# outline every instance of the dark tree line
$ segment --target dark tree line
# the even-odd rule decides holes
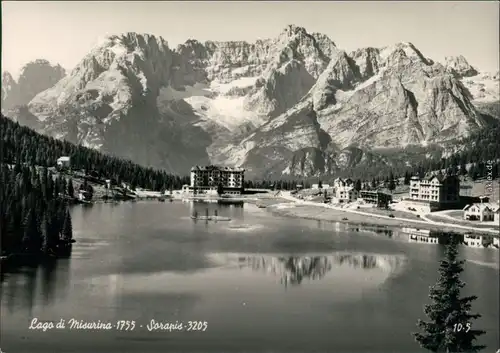
[[[1,161],[5,163],[26,163],[27,165],[54,166],[58,158],[62,156],[70,156],[72,168],[78,170],[83,170],[88,174],[92,173],[98,177],[112,179],[117,183],[125,182],[130,184],[132,188],[139,187],[156,191],[181,188],[183,184],[189,184],[189,176],[182,177],[169,174],[164,171],[143,167],[130,161],[111,156],[105,155],[95,150],[73,144],[66,141],[56,139],[39,134],[28,127],[24,127],[2,115],[0,119],[0,146],[3,153]]]
[[[72,243],[72,223],[69,211],[67,196],[72,186],[62,177],[54,178],[51,172],[46,168],[31,167],[19,164],[12,166],[2,163],[0,168],[0,242],[2,256],[12,254],[41,255],[58,255]]]

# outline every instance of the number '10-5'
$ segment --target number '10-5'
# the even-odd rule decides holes
[[[459,332],[463,331],[468,332],[471,328],[471,324],[469,323],[465,323],[467,324],[463,325],[460,323],[456,324],[454,324],[453,329],[454,332]]]

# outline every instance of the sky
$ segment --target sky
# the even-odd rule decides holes
[[[392,1],[385,2],[365,1],[329,2],[325,1],[233,2],[188,1],[180,2],[142,2],[44,1],[37,2],[23,1],[2,1],[2,71],[8,70],[16,78],[21,68],[27,63],[36,59],[47,59],[53,64],[58,63],[68,70],[73,68],[90,50],[103,35],[129,32],[147,33],[161,36],[173,47],[189,39],[222,41],[233,40],[252,40],[276,37],[288,24],[302,26],[309,32],[319,32],[328,35],[339,48],[349,51],[362,47],[381,47],[403,41],[413,43],[426,57],[442,62],[446,56],[462,55],[475,67],[483,71],[499,71],[499,2],[478,1],[474,2],[448,1],[442,2],[432,1],[428,2]]]

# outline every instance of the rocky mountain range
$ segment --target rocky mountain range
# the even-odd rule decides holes
[[[497,111],[500,98],[498,73],[481,73],[462,56],[446,58],[443,64],[426,57],[412,43],[399,43],[383,48],[362,48],[350,53],[340,49],[326,35],[307,32],[304,28],[289,25],[275,38],[253,42],[201,42],[190,40],[174,49],[161,37],[131,33],[109,36],[92,49],[68,75],[43,60],[33,63],[41,74],[33,77],[26,70],[17,84],[7,72],[2,75],[2,111],[13,118],[46,134],[131,159],[141,164],[163,168],[176,173],[186,173],[192,165],[209,163],[246,167],[251,177],[331,174],[365,163],[392,163],[386,151],[404,150],[409,147],[445,146],[473,131],[487,127],[498,119]]]

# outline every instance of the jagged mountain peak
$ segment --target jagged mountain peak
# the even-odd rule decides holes
[[[465,134],[483,123],[470,102],[470,96],[460,85],[461,75],[452,75],[450,70],[466,71],[470,65],[462,58],[448,60],[445,66],[426,58],[411,42],[400,42],[383,48],[365,47],[349,53],[337,47],[327,35],[308,31],[303,27],[291,24],[273,37],[254,41],[199,41],[192,38],[172,49],[161,36],[131,32],[107,36],[87,54],[69,76],[33,99],[29,106],[29,113],[41,120],[45,133],[162,167],[169,167],[173,160],[185,166],[197,163],[193,156],[206,162],[245,165],[257,172],[274,165],[281,172],[292,158],[301,163],[306,160],[314,161],[320,173],[338,168],[346,147],[355,144],[364,149],[433,141],[439,142],[451,137]],[[467,77],[478,92],[489,95],[488,87],[482,87],[484,77]],[[328,151],[327,145],[338,145],[338,151]],[[148,148],[156,148],[156,154],[148,152]],[[357,164],[359,159],[348,157]]]
[[[291,38],[292,37],[311,36],[304,27],[298,26],[293,24],[289,24],[281,31],[280,36],[287,37]]]
[[[151,50],[170,51],[167,41],[160,36],[156,36],[148,33],[124,32],[126,33],[108,35],[99,39],[97,44],[93,49],[89,55],[94,55],[105,50],[112,50],[116,56],[121,56],[135,52],[150,52]]]
[[[163,37],[148,33],[128,32],[122,32],[124,33],[112,34],[107,35],[102,38],[103,43],[98,44],[104,44],[105,42],[117,40],[132,44],[133,43],[139,45],[149,44],[152,42],[162,43],[163,44],[167,44],[167,41]]]
[[[472,66],[471,66],[463,55],[459,55],[457,56],[449,56],[445,57],[445,65],[447,69],[454,75],[459,78],[469,77],[477,75],[478,71]]]
[[[403,61],[408,60],[415,63],[421,63],[425,65],[432,65],[434,62],[423,55],[412,43],[408,42],[398,42],[393,45],[382,48],[379,52],[381,59],[385,62],[387,66],[392,66],[392,65],[401,63]]]
[[[186,49],[186,48],[197,49],[195,48],[205,47],[205,44],[195,39],[189,39],[185,41],[185,42],[178,45],[175,50],[177,52],[179,52]]]

